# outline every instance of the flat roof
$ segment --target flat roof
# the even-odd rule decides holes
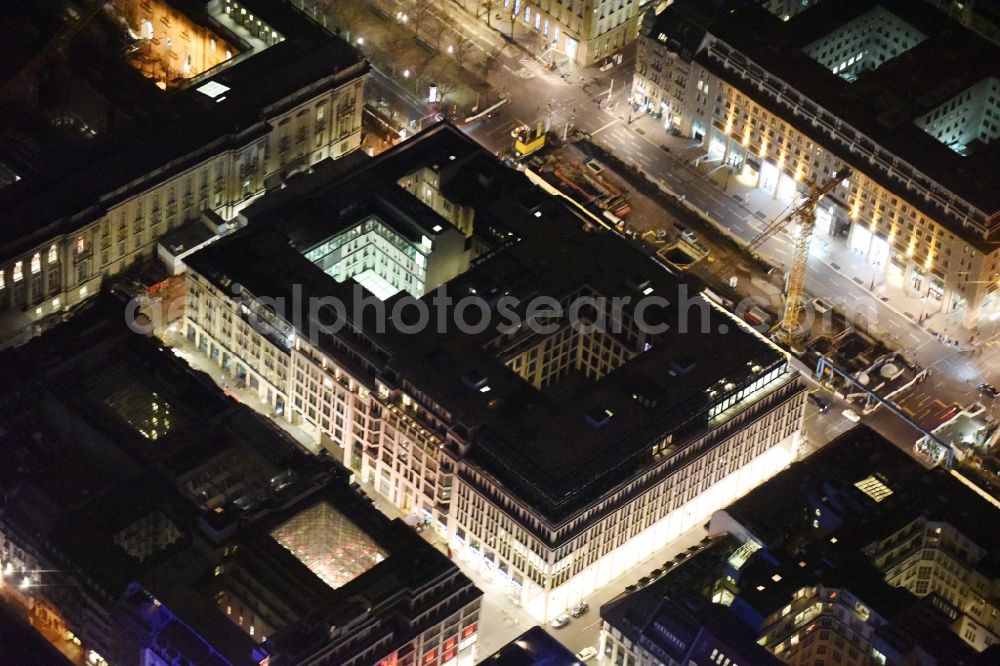
[[[249,47],[237,57],[178,88],[163,92],[129,65],[115,45],[119,28],[101,13],[66,48],[75,85],[103,98],[115,111],[96,137],[88,140],[71,139],[44,120],[44,116],[9,96],[1,107],[6,121],[0,131],[0,159],[21,176],[20,180],[0,189],[0,250],[6,257],[25,250],[59,233],[71,231],[104,214],[108,208],[211,157],[269,132],[262,122],[281,103],[307,87],[310,95],[318,94],[321,81],[332,87],[362,74],[368,66],[355,48],[310,20],[289,4],[258,0],[243,0],[242,5],[280,31],[284,40],[260,50]],[[8,35],[26,64],[61,27],[63,4],[53,2],[41,7],[6,2],[0,16],[18,28]],[[210,98],[198,89],[210,81],[229,88],[224,98]],[[205,6],[183,0],[167,0],[205,18]],[[136,187],[131,184],[148,176],[153,180]],[[227,30],[215,21],[212,30]]]
[[[576,666],[580,663],[575,658],[572,652],[539,626],[534,626],[517,637],[480,662],[488,666]]]
[[[645,451],[671,432],[680,443],[707,427],[707,419],[693,418],[709,406],[708,390],[722,381],[740,385],[757,371],[782,365],[786,359],[778,349],[747,331],[698,295],[701,286],[669,271],[628,241],[598,230],[584,229],[585,220],[572,206],[546,194],[447,123],[441,123],[345,174],[334,171],[313,174],[312,179],[331,179],[313,194],[279,192],[272,203],[269,195],[246,211],[250,226],[194,254],[186,263],[225,291],[238,282],[256,296],[290,297],[295,283],[303,296],[337,296],[347,305],[348,319],[360,323],[359,334],[337,333],[367,359],[370,379],[378,372],[400,387],[412,386],[450,416],[474,443],[468,457],[492,472],[550,516],[561,515],[635,472]],[[506,367],[495,347],[503,321],[498,316],[478,332],[463,332],[455,325],[439,333],[433,325],[416,332],[405,332],[405,318],[393,322],[384,333],[374,330],[367,310],[354,317],[349,281],[338,283],[309,262],[295,249],[300,233],[320,237],[312,210],[334,192],[339,208],[364,212],[372,192],[394,192],[386,200],[417,201],[395,183],[404,174],[428,165],[439,165],[442,192],[461,198],[475,209],[475,234],[494,248],[474,261],[474,267],[446,284],[454,300],[473,293],[494,300],[504,295],[520,300],[520,312],[535,295],[566,299],[584,289],[600,297],[624,299],[623,311],[630,316],[642,296],[665,298],[669,305],[655,304],[644,314],[648,322],[666,324],[669,330],[649,337],[650,345],[597,380],[566,381],[540,391]],[[320,346],[343,358],[342,349],[318,336]],[[490,388],[469,387],[469,376],[477,376]],[[598,426],[588,414],[614,414]],[[453,322],[454,302],[440,311]],[[422,299],[434,313],[433,292]],[[304,335],[310,336],[312,324],[306,320]],[[420,203],[419,213],[431,211]]]
[[[863,598],[865,587],[854,581],[871,581],[871,585],[881,578],[866,570],[870,564],[849,564],[862,549],[891,535],[921,517],[950,524],[989,553],[977,566],[995,572],[1000,564],[1000,537],[990,526],[1000,513],[978,494],[958,481],[944,468],[925,469],[909,455],[867,427],[859,426],[844,434],[804,460],[798,462],[728,506],[724,511],[769,548],[785,548],[808,539],[815,542],[801,568],[796,556],[776,567],[772,562],[748,565],[750,579],[757,575],[764,590],[746,590],[748,598],[767,599],[785,594],[804,580],[821,580],[831,587],[841,583]],[[871,494],[865,487],[873,479],[892,492]],[[837,575],[826,575],[832,562],[846,563]],[[820,514],[822,531],[817,535],[811,519]],[[783,577],[779,583],[769,580],[776,571]]]
[[[755,641],[757,636],[733,615],[726,606],[712,602],[710,597],[728,572],[727,559],[740,545],[736,538],[723,534],[669,569],[658,578],[637,590],[624,593],[600,607],[600,617],[634,643],[652,643],[680,664],[687,654],[697,658],[696,643],[704,644],[702,630],[725,643],[725,654],[740,663],[777,664],[783,663]],[[661,627],[667,630],[674,640],[667,639]]]
[[[754,3],[722,15],[708,27],[711,33],[871,139],[882,149],[905,160],[928,177],[989,215],[1000,212],[1000,191],[994,184],[1000,181],[1000,140],[981,146],[969,156],[961,156],[920,128],[914,121],[988,77],[1000,77],[1000,48],[927,3],[904,0],[823,0],[785,21]],[[877,6],[885,8],[927,36],[925,40],[872,70],[865,70],[855,82],[848,82],[803,52],[803,48]],[[974,243],[982,243],[984,239],[906,189],[904,183],[870,166],[865,158],[854,155],[845,147],[753,86],[732,74],[702,51],[696,59],[708,69],[797,128],[849,165],[854,166],[932,218],[949,224],[951,231]]]

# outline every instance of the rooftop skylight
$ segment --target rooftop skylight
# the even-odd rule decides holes
[[[367,533],[327,502],[321,502],[301,512],[271,532],[272,537],[329,586],[333,589],[339,588],[366,572],[385,559],[387,555]]]
[[[874,476],[870,476],[855,483],[854,486],[863,492],[877,503],[879,503],[884,500],[892,494],[892,490],[885,484]]]

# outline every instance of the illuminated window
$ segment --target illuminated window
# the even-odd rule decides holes
[[[5,274],[3,270],[0,270],[0,290],[4,289],[5,287]]]
[[[38,274],[41,270],[41,258],[40,253],[35,253],[32,258],[31,263],[31,274]]]
[[[58,262],[58,255],[57,246],[54,244],[50,246],[48,253],[48,263],[52,264]]]
[[[19,261],[15,263],[13,271],[13,281],[16,283],[20,282],[23,278],[23,262]]]

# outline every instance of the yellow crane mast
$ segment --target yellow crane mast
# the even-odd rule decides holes
[[[834,189],[835,186],[850,176],[850,170],[845,168],[821,184],[812,183],[807,198],[790,211],[771,220],[760,233],[749,242],[745,248],[746,253],[753,253],[765,242],[787,226],[792,221],[798,218],[799,224],[794,232],[793,247],[793,257],[787,280],[786,297],[781,321],[774,333],[776,339],[783,344],[789,345],[801,338],[802,332],[799,328],[800,316],[805,303],[805,292],[806,271],[809,247],[815,224],[815,208],[820,199]],[[728,272],[733,263],[722,272]]]

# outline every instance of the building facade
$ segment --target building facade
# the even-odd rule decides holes
[[[617,577],[619,572],[706,518],[715,509],[776,472],[796,456],[804,394],[782,353],[697,297],[694,306],[712,331],[733,329],[733,338],[687,335],[672,347],[638,325],[640,310],[587,309],[588,321],[604,320],[615,333],[580,332],[563,323],[544,333],[497,331],[495,323],[468,331],[434,328],[456,316],[457,304],[437,302],[439,283],[450,297],[481,295],[489,312],[505,297],[524,300],[547,289],[567,309],[575,302],[606,304],[616,289],[643,296],[679,288],[659,267],[622,285],[619,277],[645,268],[622,244],[582,232],[580,220],[445,124],[362,165],[337,162],[321,165],[270,203],[267,197],[243,212],[248,227],[187,259],[191,301],[183,320],[188,342],[253,389],[277,413],[300,424],[359,473],[362,481],[445,536],[453,553],[501,584],[508,595],[541,620],[553,617]],[[325,271],[309,250],[377,213],[383,224],[410,235],[427,253],[426,265],[443,267],[415,294],[401,289],[383,301],[359,272],[350,277]],[[531,443],[508,459],[505,451],[519,420],[498,413],[499,404],[517,410],[560,408],[551,417],[553,447]],[[318,295],[355,304],[339,315],[337,332],[319,333],[316,316],[282,309],[277,300]],[[631,451],[617,470],[571,472],[582,454],[571,441],[584,442],[593,456],[613,441],[624,441]],[[597,387],[591,396],[613,396],[599,406],[543,401],[541,395],[585,385]],[[402,304],[418,300],[434,313],[426,330],[404,327]],[[659,382],[621,374],[628,367],[651,376],[686,377],[692,389],[668,394]],[[577,245],[578,259],[545,260],[558,236]],[[360,286],[369,304],[393,311],[384,330],[351,292]],[[692,402],[668,422],[646,425],[681,395]],[[732,356],[724,355],[721,368],[701,358],[728,340]],[[504,283],[495,276],[515,265],[532,266]],[[590,269],[613,260],[619,268],[595,276]],[[619,410],[634,410],[638,433]],[[671,359],[668,350],[689,347],[687,356]],[[527,464],[520,458],[537,452],[546,458]],[[600,480],[599,491],[576,488]],[[561,466],[559,450],[570,456]]]
[[[921,517],[885,539],[871,545],[868,550],[874,564],[884,573],[889,584],[907,589],[918,596],[937,595],[957,611],[952,627],[954,632],[978,652],[1000,642],[1000,612],[994,583],[990,576],[979,570],[977,564],[988,555],[987,551],[946,522],[930,521]]]
[[[464,464],[457,477],[456,500],[448,531],[455,552],[506,588],[508,595],[537,617],[551,619],[585,599],[646,557],[706,520],[714,510],[750,490],[796,459],[804,398],[793,371],[783,366],[774,369],[753,399],[743,401],[709,432],[689,442],[669,442],[643,469],[608,493],[597,497],[559,522],[551,520],[489,473]]]
[[[846,589],[830,588],[821,585],[814,587],[804,587],[794,592],[789,604],[767,618],[761,632],[760,643],[784,662],[796,666],[814,664],[818,661],[857,665],[870,663],[877,629],[887,623],[871,607]]]
[[[537,41],[539,54],[547,60],[563,57],[583,67],[608,58],[635,39],[640,18],[640,0],[538,0],[530,2],[526,0],[494,0],[482,8],[482,19],[502,32],[509,33],[517,26],[531,31]]]
[[[950,312],[962,309],[966,328],[997,313],[1000,301],[995,295],[998,255],[994,241],[1000,209],[980,174],[992,168],[1000,109],[993,108],[999,89],[995,72],[983,62],[996,62],[996,47],[969,31],[947,32],[940,28],[950,20],[925,3],[899,3],[883,6],[862,2],[823,0],[800,12],[776,3],[712,15],[694,3],[676,2],[658,15],[646,14],[638,52],[632,99],[639,109],[661,117],[665,128],[690,137],[702,150],[695,163],[726,168],[778,199],[793,200],[806,182],[821,182],[848,166],[853,173],[817,207],[817,235],[845,235],[847,246],[866,258],[883,279]],[[928,68],[942,48],[953,49],[962,64],[944,70]],[[904,84],[910,71],[926,71],[928,84],[917,91]],[[867,96],[879,101],[870,106],[855,102]],[[751,34],[769,35],[766,41],[744,38]],[[782,48],[766,51],[767,40]]]
[[[9,214],[34,220],[34,228],[25,234],[7,237],[0,244],[0,305],[4,314],[0,346],[20,343],[100,291],[102,280],[156,254],[157,240],[209,210],[228,222],[268,184],[328,157],[336,159],[359,148],[365,64],[351,49],[284,4],[219,2],[203,19],[245,43],[244,51],[207,69],[178,91],[160,91],[150,79],[141,84],[174,98],[182,117],[155,118],[161,111],[153,102],[147,110],[160,125],[158,133],[132,127],[128,151],[103,154],[60,176],[59,181],[70,184],[71,196],[55,194],[60,186],[27,176],[7,189],[12,201]],[[297,57],[318,62],[289,77],[274,62],[277,52],[307,49]],[[131,3],[118,3],[131,30],[140,32],[153,21]],[[46,198],[56,196],[66,198],[67,205],[54,210]],[[256,87],[265,94],[247,100],[248,89]],[[159,2],[155,10],[185,16]],[[155,36],[143,41],[167,43],[169,36]],[[188,131],[183,140],[173,140],[172,133]],[[193,121],[208,116],[204,128]],[[145,79],[141,70],[127,74]],[[284,76],[286,85],[275,85]]]

